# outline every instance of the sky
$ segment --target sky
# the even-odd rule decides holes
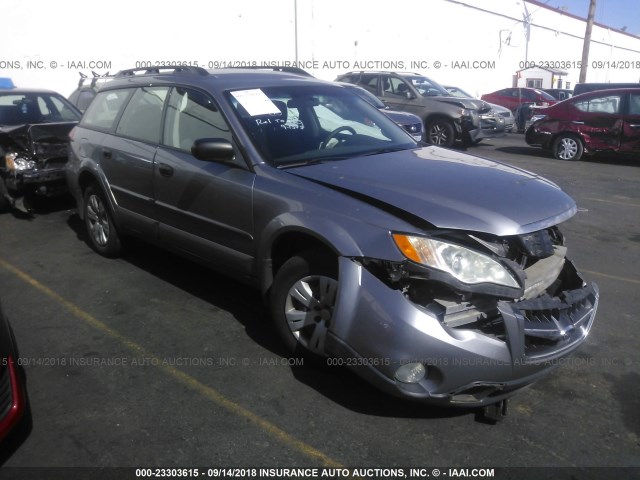
[[[596,8],[595,21],[610,27],[621,30],[626,26],[626,32],[640,36],[640,0],[596,0]],[[555,8],[561,7],[567,12],[586,19],[588,15],[590,0],[537,0]]]

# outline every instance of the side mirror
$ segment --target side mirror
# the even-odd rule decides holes
[[[191,149],[192,155],[199,160],[221,162],[231,162],[235,157],[235,152],[232,144],[227,139],[209,138],[203,138],[195,141]]]
[[[406,91],[405,93],[405,97],[410,100],[416,98],[414,94],[410,91]]]

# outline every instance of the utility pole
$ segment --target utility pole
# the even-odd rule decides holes
[[[587,23],[584,40],[582,56],[580,73],[579,78],[579,83],[584,83],[586,79],[587,70],[589,58],[589,52],[592,30],[594,20],[596,5],[596,0],[590,0],[589,13],[588,11]]]

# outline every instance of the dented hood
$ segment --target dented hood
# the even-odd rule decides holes
[[[577,209],[574,201],[555,184],[535,174],[500,163],[436,147],[420,148],[291,168],[288,172],[336,189],[383,208],[401,209],[411,215],[419,217],[437,227],[488,233],[501,236],[527,233],[558,224],[574,215]]]
[[[450,104],[464,108],[476,110],[480,113],[484,113],[488,112],[491,108],[489,104],[481,99],[467,98],[452,96],[446,97],[428,97],[433,98],[444,103],[450,103]]]

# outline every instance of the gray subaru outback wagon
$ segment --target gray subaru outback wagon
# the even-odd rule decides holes
[[[556,185],[532,173],[500,163],[433,146],[423,147],[374,107],[340,85],[286,72],[244,69],[208,70],[192,67],[125,70],[103,86],[71,135],[67,179],[94,249],[105,256],[118,256],[125,236],[135,236],[170,249],[257,287],[264,295],[276,330],[289,350],[350,367],[377,387],[400,396],[439,404],[475,407],[504,404],[506,397],[547,374],[584,341],[593,324],[599,296],[596,284],[586,284],[568,257],[559,224],[576,214],[576,203]]]

